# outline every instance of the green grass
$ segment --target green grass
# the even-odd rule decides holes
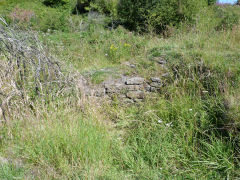
[[[19,120],[12,125],[8,132],[13,137],[10,139],[6,138],[2,145],[1,150],[7,154],[12,154],[13,158],[21,158],[26,165],[30,166],[33,170],[37,168],[42,170],[39,178],[45,174],[47,178],[81,178],[86,177],[92,173],[91,176],[96,177],[106,175],[110,167],[114,172],[114,167],[111,167],[114,157],[112,156],[113,152],[112,148],[114,145],[113,139],[102,122],[100,122],[92,117],[87,118],[80,114],[70,110],[59,109],[59,112],[50,112],[39,119],[32,118],[33,121],[25,120]],[[5,167],[5,171],[10,171],[10,168]],[[13,173],[18,173],[18,171],[13,169]]]
[[[6,165],[1,165],[0,170],[0,178],[6,180],[4,179],[8,180],[21,179],[23,179],[24,175],[24,171],[25,171],[24,169],[15,167],[12,165],[4,164]]]
[[[240,80],[240,35],[239,26],[222,30],[216,29],[221,19],[214,19],[215,13],[214,9],[205,10],[200,14],[194,27],[184,25],[179,29],[169,29],[169,37],[151,34],[138,34],[128,31],[121,26],[112,30],[105,27],[105,16],[99,16],[97,20],[90,19],[86,16],[66,16],[67,21],[72,21],[72,26],[61,24],[53,27],[40,18],[38,23],[34,24],[30,27],[36,28],[44,44],[48,47],[48,51],[59,58],[67,71],[77,71],[87,76],[93,84],[99,84],[110,76],[114,77],[120,74],[141,76],[147,78],[169,73],[169,77],[163,78],[166,86],[162,88],[160,93],[148,97],[143,102],[130,106],[120,103],[116,100],[111,104],[90,99],[85,101],[74,95],[61,99],[54,99],[47,107],[36,105],[37,110],[34,114],[24,106],[27,115],[12,119],[10,125],[1,127],[0,151],[2,156],[12,160],[22,160],[21,166],[17,167],[13,164],[6,164],[1,166],[0,173],[0,179],[138,179],[238,179],[240,171],[239,162]],[[18,1],[19,7],[34,10],[37,15],[50,16],[46,11],[61,13],[58,9],[43,6],[40,2]],[[167,61],[166,68],[161,67],[153,58],[161,56]],[[227,11],[239,12],[239,7],[227,7]],[[126,67],[125,62],[133,63],[137,68]],[[50,33],[46,33],[47,29],[52,29]]]

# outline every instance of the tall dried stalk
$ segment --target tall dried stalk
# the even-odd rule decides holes
[[[9,111],[13,108],[19,107],[22,104],[27,105],[25,104],[31,105],[34,101],[39,100],[46,102],[50,98],[56,98],[73,84],[69,78],[62,73],[59,62],[54,57],[49,55],[35,33],[30,31],[24,32],[15,27],[10,27],[3,18],[0,18],[0,106],[4,112]]]

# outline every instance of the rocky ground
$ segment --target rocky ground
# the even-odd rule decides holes
[[[86,96],[92,96],[102,98],[112,99],[116,97],[121,101],[125,103],[135,103],[143,100],[145,97],[154,93],[160,92],[162,87],[166,85],[166,80],[165,80],[169,75],[168,73],[164,73],[160,76],[156,77],[151,77],[148,79],[141,77],[137,75],[133,76],[127,76],[123,74],[117,74],[117,78],[115,73],[115,76],[108,76],[104,81],[97,85],[92,84],[88,79],[82,76],[80,80],[79,81],[79,87],[82,93]],[[155,61],[160,65],[166,69],[165,65],[166,63],[167,62],[159,57]],[[135,68],[135,65],[128,62],[123,63],[128,67]]]

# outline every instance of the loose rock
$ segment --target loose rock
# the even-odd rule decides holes
[[[161,60],[157,61],[159,64],[164,65],[167,63],[165,60]]]
[[[129,85],[139,85],[144,83],[144,78],[138,77],[132,77],[134,78],[130,78],[126,80],[126,84]]]
[[[125,85],[124,89],[128,91],[136,91],[143,90],[143,86],[141,85]]]
[[[171,75],[169,73],[166,73],[162,74],[162,77],[169,77]]]
[[[156,77],[151,77],[151,81],[154,82],[158,83],[162,83],[162,80],[160,78]]]
[[[132,64],[128,62],[124,62],[123,64],[132,68],[136,68],[136,65]]]
[[[162,87],[162,83],[153,82],[149,85],[152,87],[158,88]]]
[[[144,99],[144,92],[140,91],[132,91],[134,92],[129,92],[127,93],[127,97],[134,100],[137,99]]]
[[[153,57],[153,60],[157,62],[158,64],[165,65],[167,62],[164,58],[160,56],[161,57]]]

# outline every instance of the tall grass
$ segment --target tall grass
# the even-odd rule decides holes
[[[114,77],[118,73],[127,75],[142,76],[148,79],[155,76],[161,77],[165,85],[158,94],[151,94],[142,102],[130,106],[115,100],[110,103],[93,98],[85,99],[77,93],[71,93],[64,96],[53,98],[45,103],[35,102],[34,110],[29,107],[21,107],[22,112],[11,118],[8,125],[1,125],[0,138],[0,154],[9,161],[0,168],[0,178],[7,179],[19,178],[28,179],[214,179],[239,179],[239,154],[240,86],[240,63],[239,59],[240,37],[239,27],[236,22],[227,28],[216,28],[222,23],[230,23],[221,21],[221,17],[216,18],[214,6],[212,9],[204,9],[196,18],[196,23],[194,27],[183,24],[180,29],[169,29],[169,37],[151,34],[144,34],[140,35],[126,30],[122,27],[115,29],[106,29],[103,16],[98,15],[93,20],[91,15],[86,17],[74,16],[81,23],[81,28],[74,27],[74,32],[60,31],[45,33],[39,32],[43,42],[48,48],[48,53],[53,53],[63,62],[71,73],[78,71],[88,76],[92,83],[100,83],[110,76]],[[167,61],[164,68],[153,60],[160,57]],[[135,69],[124,65],[125,61],[135,64]],[[230,7],[226,11],[237,9]],[[167,73],[169,76],[160,76]]]

